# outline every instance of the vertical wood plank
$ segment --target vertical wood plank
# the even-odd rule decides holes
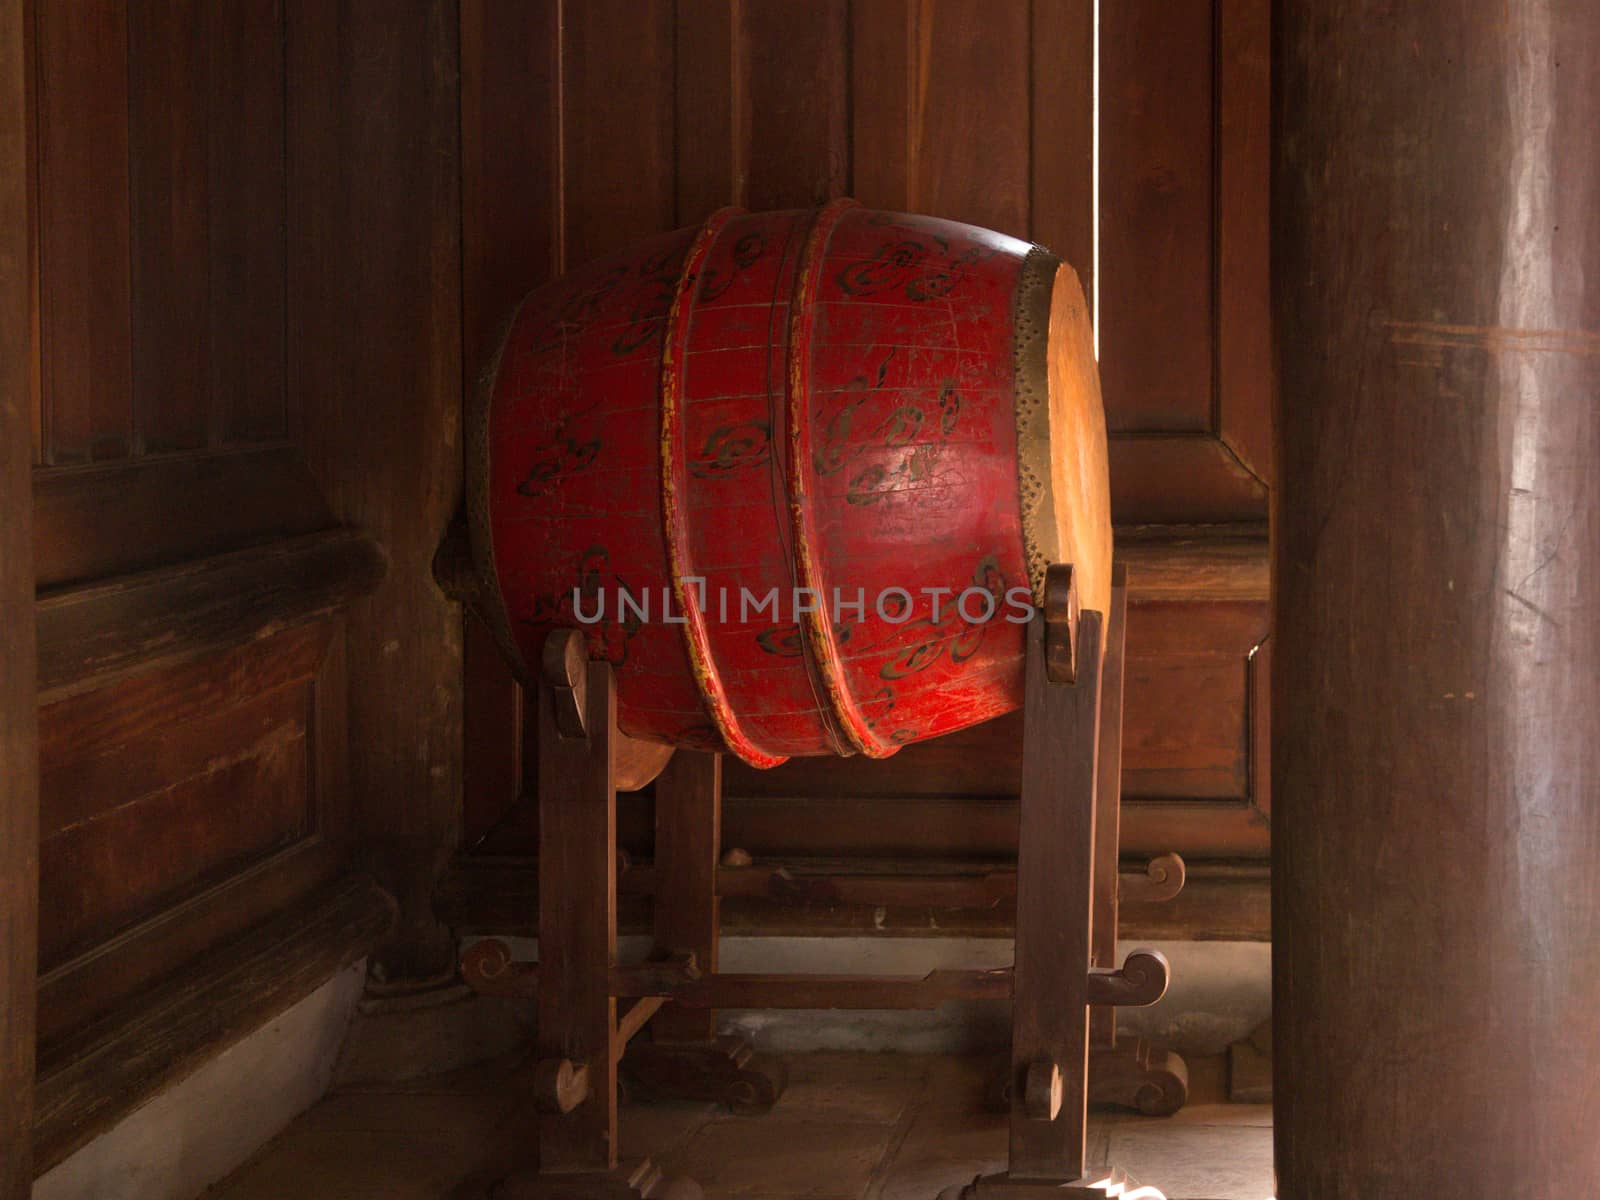
[[[912,32],[911,209],[1023,237],[1029,230],[1029,17],[1027,5],[986,0],[921,0]]]
[[[669,0],[587,0],[564,10],[562,91],[564,215],[562,270],[569,269],[640,238],[673,227],[675,210],[673,156],[673,7]]]
[[[847,192],[849,165],[849,6],[845,0],[816,0],[798,5],[781,0],[743,0],[746,46],[743,65],[748,100],[744,203],[753,210],[816,206]]]
[[[1077,271],[1086,296],[1093,297],[1094,229],[1094,0],[1032,0],[1030,36],[1030,238],[1050,248]]]
[[[914,0],[875,0],[851,5],[851,173],[850,192],[866,206],[902,212],[912,207],[911,179],[915,165],[911,159],[912,135],[911,110],[913,54]]]
[[[559,45],[557,0],[463,0],[461,11],[462,344],[463,388],[469,398],[493,352],[495,339],[522,295],[555,275],[559,240]],[[523,762],[523,694],[486,627],[467,615],[464,630],[463,718],[466,742],[463,764],[463,839],[469,844],[496,824],[534,782],[531,772],[536,746]]]
[[[461,493],[461,415],[458,10],[451,0],[395,6],[370,2],[334,7],[318,0],[291,0],[288,10],[290,295],[289,389],[304,398],[306,459],[338,519],[368,529],[389,553],[390,570],[378,589],[349,613],[347,629],[351,790],[357,833],[379,878],[401,904],[396,932],[374,955],[374,969],[391,977],[440,977],[454,966],[452,939],[431,911],[431,890],[458,841],[461,797],[461,615],[433,583],[431,561]]]
[[[558,3],[554,0],[463,0],[461,7],[462,304],[464,383],[473,386],[487,363],[496,336],[522,295],[556,275],[558,195]]]
[[[210,386],[214,440],[230,445],[282,439],[288,432],[284,357],[286,224],[284,113],[284,37],[282,0],[237,0],[224,8],[206,7],[208,66],[208,190],[210,198]]]
[[[994,5],[977,0],[895,0],[852,7],[854,185],[858,198],[870,206],[924,212],[1023,236],[1028,232],[1029,182],[1029,13],[1025,4]]]
[[[42,391],[40,266],[39,245],[40,218],[39,214],[37,36],[33,2],[23,0],[20,10],[20,26],[13,41],[23,56],[24,111],[20,114],[17,135],[23,139],[20,163],[26,194],[26,271],[28,282],[28,338],[26,357],[29,365],[28,386],[33,466],[45,463],[44,401]]]
[[[1075,685],[1049,683],[1044,670],[1042,613],[1028,626],[1024,710],[1024,762],[1020,808],[1017,915],[1013,1010],[1010,1174],[1021,1179],[1073,1182],[1084,1174],[1089,1026],[1087,983],[1091,950],[1092,886],[1102,635],[1101,614],[1085,609],[1080,618],[1078,650],[1079,674]],[[1025,1111],[1023,1080],[1030,1065],[1041,1060],[1059,1066],[1065,1095],[1058,1115],[1051,1121],[1031,1120]]]
[[[127,10],[118,0],[39,0],[36,7],[39,198],[42,314],[41,344],[46,463],[67,464],[125,458],[132,451],[127,30]]]
[[[196,0],[136,0],[128,6],[132,402],[138,447],[147,454],[196,449],[209,441],[211,323],[208,314],[210,254],[208,172],[207,7]]]
[[[701,0],[675,6],[675,149],[676,207],[675,226],[701,221],[717,208],[728,205],[746,206],[748,131],[752,112],[745,26],[750,5],[746,0]],[[762,59],[762,70],[766,70],[770,60]]]
[[[1270,0],[1219,0],[1218,120],[1217,303],[1218,422],[1220,435],[1247,468],[1263,480],[1271,480],[1272,432],[1271,394],[1272,382],[1269,244],[1270,142]]]
[[[1100,341],[1102,382],[1109,429],[1210,433],[1214,427],[1215,316],[1214,243],[1214,4],[1208,1],[1174,5],[1107,3],[1101,9],[1101,225]]]
[[[616,811],[613,777],[616,702],[610,664],[595,661],[587,665],[587,738],[564,738],[556,728],[549,685],[538,686],[539,785],[539,949],[538,1042],[540,1058],[564,1058],[589,1065],[589,1098],[559,1120],[539,1120],[540,1170],[605,1169],[617,1165],[617,1107],[614,1041],[616,1002],[610,991],[610,971],[616,960]]]
[[[720,902],[716,891],[716,874],[721,851],[722,756],[679,749],[655,783],[655,858],[656,884],[653,917],[655,950],[668,954],[692,951],[702,971],[711,975],[717,971]],[[715,1010],[689,1010],[670,1005],[654,1018],[651,1029],[658,1040],[708,1041],[716,1035]]]
[[[0,655],[0,841],[0,1098],[0,1200],[26,1200],[31,1191],[38,895],[38,818],[34,595],[31,522],[29,380],[32,369],[32,282],[29,271],[29,182],[33,169],[24,56],[32,43],[26,29],[25,0],[0,0],[0,512]]]

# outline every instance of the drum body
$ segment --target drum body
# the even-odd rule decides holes
[[[592,654],[615,665],[620,728],[635,736],[731,753],[762,767],[796,754],[873,754],[989,719],[1021,703],[1024,620],[1049,562],[1073,562],[1083,607],[1104,609],[1111,575],[1105,434],[1087,312],[1075,274],[1041,248],[975,227],[835,202],[818,210],[747,214],[732,210],[575,271],[524,299],[486,373],[469,422],[468,494],[474,563],[483,580],[481,612],[524,679],[551,628],[585,628]]]

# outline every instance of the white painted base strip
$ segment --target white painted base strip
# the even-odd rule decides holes
[[[238,1167],[320,1097],[327,1089],[352,1010],[365,984],[365,959],[342,970],[324,985],[129,1114],[119,1123],[40,1177],[33,1187],[33,1200],[189,1200]]]

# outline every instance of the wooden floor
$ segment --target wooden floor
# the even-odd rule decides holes
[[[942,1188],[1003,1167],[1006,1143],[1005,1118],[980,1111],[985,1060],[927,1056],[830,1053],[790,1057],[790,1086],[773,1113],[744,1119],[704,1105],[660,1103],[625,1105],[622,1122],[623,1156],[652,1155],[699,1180],[709,1200],[932,1200]],[[412,1084],[337,1092],[309,1111],[235,1174],[206,1193],[209,1200],[430,1200],[451,1195],[463,1181],[527,1142],[515,1067],[504,1063]],[[1156,1185],[1178,1200],[1267,1200],[1272,1194],[1270,1107],[1199,1103],[1168,1120],[1097,1114],[1090,1127],[1091,1156],[1123,1167],[1140,1182]]]

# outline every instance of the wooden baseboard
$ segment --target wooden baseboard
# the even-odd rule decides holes
[[[35,1088],[34,1171],[40,1175],[112,1125],[151,1095],[178,1080],[282,1010],[313,992],[339,969],[365,955],[394,923],[394,901],[368,879],[348,876],[288,908],[135,997],[104,1018],[40,1048]]]
[[[982,908],[952,908],[933,903],[877,904],[805,900],[802,888],[792,897],[727,896],[721,904],[723,934],[733,936],[869,936],[1010,937],[1014,932],[1014,902],[1005,899]],[[1175,899],[1159,902],[1127,902],[1121,907],[1120,932],[1125,939],[1270,941],[1270,881],[1266,863],[1190,862],[1185,887]],[[462,855],[442,880],[434,898],[437,916],[459,932],[531,936],[537,933],[538,885],[535,863],[531,858]],[[913,901],[918,873],[944,887],[953,865],[902,861],[870,866]],[[651,927],[651,897],[628,888],[625,874],[619,898],[619,927],[626,933],[648,933]],[[816,861],[762,861],[761,866],[792,871],[797,876],[822,868]],[[863,864],[829,863],[826,868],[862,874]],[[986,869],[968,864],[968,872]]]

